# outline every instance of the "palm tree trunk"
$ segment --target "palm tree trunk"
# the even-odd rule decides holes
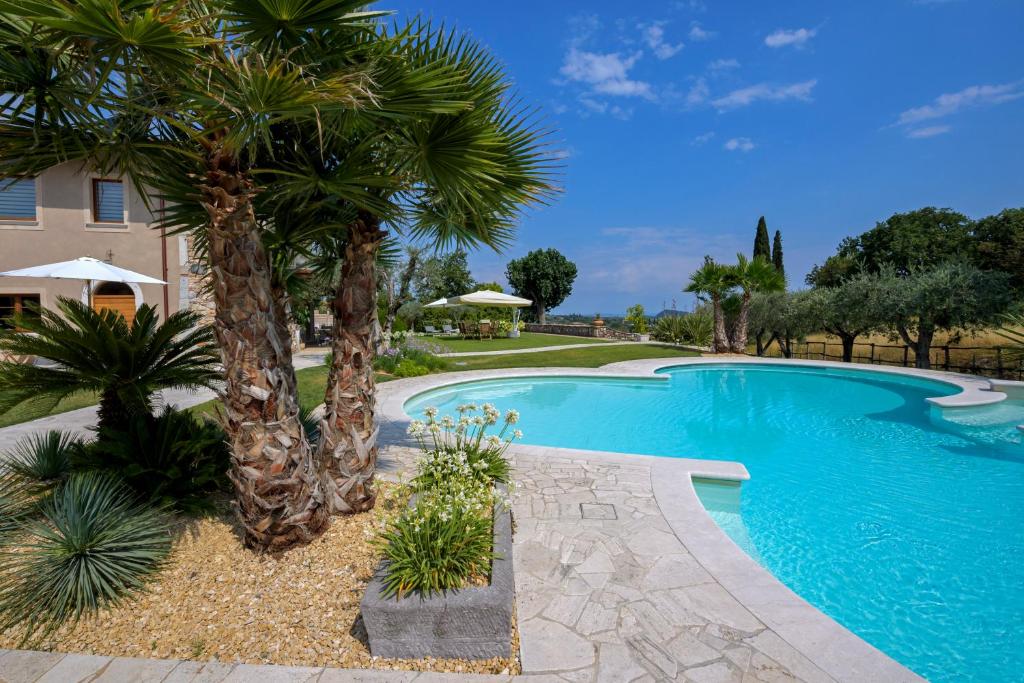
[[[280,303],[275,301],[268,258],[263,248],[251,202],[255,193],[252,184],[230,155],[212,152],[203,188],[203,204],[209,214],[208,234],[213,296],[216,308],[214,327],[224,364],[225,384],[222,398],[233,463],[229,475],[235,487],[237,509],[245,530],[245,541],[250,547],[278,550],[310,541],[325,529],[330,519],[322,498],[321,478],[300,422],[289,338],[281,338]]]
[[[722,308],[720,296],[712,295],[712,302],[714,323],[713,344],[713,352],[718,353],[728,352],[729,346],[725,325],[724,312]]]
[[[349,513],[369,510],[374,506],[376,495],[374,483],[378,429],[375,417],[374,343],[373,336],[377,319],[375,262],[379,248],[386,234],[375,216],[363,214],[351,225],[339,282],[333,305],[334,321],[332,347],[333,357],[325,397],[325,410],[317,456],[325,467],[329,502],[332,513]]]
[[[127,431],[131,415],[129,409],[121,399],[116,390],[111,389],[101,392],[98,410],[97,429],[102,430],[110,429],[120,431]]]
[[[744,292],[742,296],[740,309],[733,327],[733,332],[730,340],[732,353],[745,354],[747,345],[749,311],[750,307],[751,295],[749,292]]]

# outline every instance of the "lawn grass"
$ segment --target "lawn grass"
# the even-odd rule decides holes
[[[0,416],[0,428],[29,421],[40,418],[94,405],[98,402],[97,396],[93,393],[83,392],[68,397],[62,400],[51,410],[42,410],[38,408],[24,407],[20,406]]]
[[[450,360],[449,372],[455,372],[485,369],[544,367],[597,367],[614,362],[652,358],[667,358],[696,356],[695,352],[659,345],[612,345],[538,353],[531,353],[491,356],[469,357]],[[299,402],[303,410],[310,410],[323,402],[328,372],[326,365],[297,370]],[[216,399],[190,408],[193,412],[212,414],[217,403]],[[396,378],[379,372],[376,377],[378,382],[390,381]]]
[[[522,332],[519,338],[496,338],[488,340],[463,339],[440,337],[421,337],[419,338],[445,349],[449,352],[471,352],[528,349],[575,344],[595,344],[606,343],[608,340],[589,337]]]

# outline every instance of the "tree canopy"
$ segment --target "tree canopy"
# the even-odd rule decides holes
[[[1024,288],[1024,208],[1011,208],[994,215],[983,218],[974,224],[975,250],[975,261],[980,268],[988,270],[999,270],[1009,274],[1014,287],[1018,289]]]
[[[771,245],[765,217],[761,216],[758,221],[752,254],[752,258],[762,257],[770,261],[772,257],[771,250]]]
[[[547,311],[560,305],[571,293],[577,273],[577,266],[554,248],[533,250],[522,258],[510,261],[506,270],[506,276],[515,294],[532,300],[538,322],[544,324]]]

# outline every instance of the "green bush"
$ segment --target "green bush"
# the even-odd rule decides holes
[[[495,490],[495,483],[510,481],[510,467],[504,455],[511,441],[521,435],[517,430],[504,440],[504,435],[519,419],[517,411],[507,411],[500,435],[486,435],[487,428],[497,423],[502,414],[492,405],[485,403],[479,411],[476,405],[468,404],[458,407],[459,417],[446,416],[438,420],[436,407],[425,410],[427,421],[413,420],[408,432],[418,439],[424,452],[417,464],[417,474],[411,484],[417,496],[416,503],[388,525],[378,539],[388,563],[384,584],[384,595],[401,597],[410,592],[424,594],[465,587],[473,581],[487,577],[493,558],[493,514],[496,506],[508,504]]]
[[[460,480],[422,493],[415,505],[398,517],[378,539],[389,565],[384,582],[384,595],[402,598],[407,592],[428,595],[441,591],[462,588],[475,577],[488,577],[493,554],[492,497],[489,489]]]
[[[73,474],[38,506],[38,515],[19,522],[18,542],[0,550],[0,632],[15,628],[26,642],[36,636],[46,636],[64,624],[77,622],[82,616],[113,605],[142,588],[144,580],[160,566],[170,549],[170,539],[165,521],[159,510],[133,504],[133,495],[111,474],[92,472]]]
[[[49,432],[32,434],[17,443],[11,451],[7,453],[2,466],[5,471],[45,489],[49,489],[59,481],[67,477],[71,468],[69,453],[83,442],[75,433],[54,430]]]
[[[652,336],[657,340],[677,344],[683,344],[701,347],[707,347],[711,345],[713,334],[713,315],[705,309],[699,309],[691,313],[667,316],[659,319],[655,323]]]
[[[106,471],[117,475],[143,500],[187,512],[198,512],[209,508],[212,502],[210,494],[227,485],[226,473],[230,463],[226,438],[221,428],[212,422],[168,407],[158,416],[140,416],[132,419],[127,430],[100,429],[96,441],[76,449],[71,457],[74,469]]]
[[[397,377],[403,378],[420,376],[429,374],[430,370],[426,367],[417,363],[410,359],[404,359],[397,364],[392,372]]]

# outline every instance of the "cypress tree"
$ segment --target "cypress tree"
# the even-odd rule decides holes
[[[766,222],[764,216],[761,216],[758,222],[752,257],[756,259],[759,255],[767,260],[771,260],[771,254],[769,238]]]
[[[783,259],[783,253],[781,233],[781,230],[776,230],[773,243],[771,259],[777,271],[785,278],[785,273]]]

